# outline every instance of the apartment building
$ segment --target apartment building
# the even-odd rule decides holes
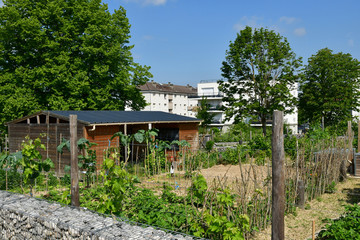
[[[213,122],[210,126],[220,128],[226,130],[229,126],[233,124],[234,120],[232,119],[225,121],[225,114],[220,108],[224,104],[221,98],[225,95],[219,90],[217,80],[202,80],[197,85],[197,96],[193,96],[189,97],[200,101],[204,97],[206,98],[210,106],[210,112],[215,114]],[[292,114],[284,114],[284,121],[294,133],[298,133],[298,122],[297,107]],[[291,94],[297,98],[298,96],[298,88],[296,84],[292,89]],[[252,123],[252,126],[261,127],[261,123]],[[271,121],[269,121],[268,126],[271,126]]]
[[[147,103],[147,105],[144,109],[144,111],[160,111],[172,113],[180,115],[194,117],[196,116],[195,107],[197,106],[197,102],[194,98],[190,98],[190,96],[197,96],[197,89],[189,85],[185,86],[177,85],[171,83],[165,84],[158,83],[151,81],[143,85],[139,87],[139,88],[144,96]]]

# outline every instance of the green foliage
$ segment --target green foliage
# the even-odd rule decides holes
[[[296,142],[297,144],[297,139],[295,135],[285,135],[284,140],[284,150],[287,155],[291,157],[292,160],[296,159],[296,155],[297,147]]]
[[[213,150],[213,145],[214,147],[215,142],[211,140],[210,140],[208,141],[207,141],[205,145],[205,149],[210,152],[211,151]]]
[[[27,136],[22,144],[22,148],[21,152],[23,157],[20,159],[19,163],[23,171],[23,178],[24,182],[30,184],[30,194],[32,197],[32,186],[35,179],[39,176],[42,171],[48,172],[54,165],[50,158],[45,159],[47,160],[42,160],[42,156],[40,153],[39,149],[46,150],[45,145],[41,143],[40,137],[33,140]]]
[[[78,162],[79,162],[78,166],[79,168],[84,170],[85,172],[86,179],[85,179],[87,188],[88,187],[90,187],[91,178],[94,173],[95,173],[96,169],[96,159],[97,159],[95,150],[89,149],[93,146],[98,144],[92,143],[86,139],[85,138],[81,138],[77,141],[78,149],[79,151],[84,153],[78,156]]]
[[[205,195],[208,189],[206,179],[201,175],[199,174],[192,178],[192,184],[190,188],[189,187],[189,192],[194,198],[194,202],[198,203],[196,204],[201,204],[203,203],[205,199]]]
[[[122,210],[123,205],[122,202],[126,194],[126,190],[132,187],[135,179],[122,168],[114,163],[114,159],[106,158],[103,163],[103,167],[102,171],[100,175],[104,178],[104,182],[102,191],[99,196],[99,203],[97,207],[97,210],[102,213],[106,213],[111,214],[120,213],[123,209]]]
[[[125,135],[125,134],[121,132],[116,132],[111,138],[112,141],[115,137],[118,137],[119,139],[120,144],[126,149],[127,156],[126,154],[125,157],[124,167],[126,167],[128,161],[131,153],[131,145],[133,138],[134,140],[134,135]]]
[[[6,174],[6,169],[0,168],[0,190],[6,190],[6,178],[8,182],[7,190],[14,190],[20,188],[21,181],[22,177],[20,173],[15,169],[17,168],[8,168],[7,175]]]
[[[242,229],[238,228],[237,224],[233,222],[228,220],[226,216],[218,216],[210,215],[209,213],[205,213],[204,220],[205,218],[205,223],[209,226],[206,232],[208,236],[213,237],[210,239],[215,239],[219,237],[217,236],[222,236],[222,239],[231,240],[241,240],[245,239],[243,233]],[[249,220],[248,216],[244,215],[240,215],[240,221],[244,222],[243,223],[242,225],[244,229],[248,229],[249,225]]]
[[[209,124],[211,124],[215,115],[215,114],[210,112],[210,105],[207,100],[207,98],[203,96],[201,100],[200,99],[200,104],[197,110],[196,118],[201,119],[203,120],[200,125],[200,126],[206,133],[206,129]]]
[[[91,180],[91,176],[95,173],[96,169],[96,151],[89,148],[98,144],[92,143],[88,140],[84,138],[80,138],[77,142],[77,147],[79,152],[84,154],[82,154],[78,155],[78,167],[84,171],[85,171],[86,180],[86,184],[88,188],[90,185]],[[61,142],[57,147],[57,151],[61,154],[62,154],[65,147],[70,151],[70,140],[66,140],[65,138],[62,138]]]
[[[320,50],[309,58],[302,81],[301,88],[301,92],[299,95],[299,116],[301,122],[318,123],[324,117],[325,126],[335,125],[343,121],[351,120],[352,111],[359,110],[360,102],[360,62],[349,54],[339,53],[334,54],[331,49],[325,48]]]
[[[250,148],[250,152],[249,152],[251,156],[255,157],[256,161],[256,162],[258,165],[262,165],[265,163],[265,159],[266,157],[270,158],[271,156],[271,140],[269,137],[265,137],[262,135],[256,135],[248,144],[248,145]]]
[[[313,125],[309,130],[307,134],[307,138],[312,140],[313,142],[317,142],[321,140],[331,140],[329,139],[333,136],[332,135],[327,127],[323,130],[319,125]]]
[[[55,176],[54,172],[50,172],[47,177],[48,178],[47,183],[50,187],[53,186],[53,187],[57,186],[59,182],[57,177]]]
[[[152,128],[146,131],[144,130],[140,130],[136,133],[134,134],[134,138],[137,142],[141,143],[145,142],[146,146],[146,152],[144,164],[145,172],[147,176],[149,176],[154,173],[155,167],[156,167],[155,148],[156,140],[155,142],[155,137],[158,136],[158,131],[160,130]]]
[[[326,186],[325,191],[327,193],[335,193],[337,189],[336,188],[336,183],[337,182],[333,181],[328,185]]]
[[[219,163],[224,164],[230,164],[235,165],[239,164],[239,161],[244,162],[246,162],[246,155],[249,154],[250,150],[249,152],[248,146],[237,145],[236,148],[226,148],[225,151],[221,152],[221,158]]]
[[[2,112],[0,119],[1,127],[6,122],[42,109],[75,110],[124,110],[125,106],[138,110],[144,107],[146,103],[137,86],[143,84],[150,78],[149,67],[140,65],[134,62],[131,51],[134,45],[130,45],[130,26],[125,9],[121,7],[112,13],[109,12],[107,5],[98,0],[79,1],[75,0],[24,1],[6,0],[0,10],[0,108]]]
[[[292,112],[296,102],[295,97],[291,95],[291,90],[296,87],[297,76],[298,70],[301,66],[301,59],[296,57],[285,38],[271,30],[261,28],[259,29],[253,29],[247,26],[246,28],[238,33],[235,41],[230,43],[229,48],[226,52],[225,60],[222,64],[222,75],[227,81],[219,80],[219,90],[225,94],[222,100],[226,103],[225,112],[228,120],[233,117],[236,123],[243,121],[245,117],[250,117],[254,118],[262,123],[264,136],[266,133],[266,121],[268,117],[272,116],[274,110],[283,110],[285,113]]]
[[[360,233],[360,206],[356,204],[354,205],[349,205],[345,206],[346,211],[345,215],[336,220],[332,220],[329,224],[326,225],[326,229],[321,231],[316,239],[320,240],[331,239],[354,239],[359,240],[360,238],[359,231]]]

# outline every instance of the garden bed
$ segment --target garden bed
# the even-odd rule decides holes
[[[299,240],[311,238],[312,226],[312,221],[315,220],[315,231],[317,232],[324,228],[327,223],[324,219],[334,219],[340,217],[344,211],[344,205],[359,202],[360,196],[360,179],[351,177],[347,181],[339,183],[336,187],[336,192],[331,194],[326,193],[321,196],[309,202],[306,205],[304,209],[297,209],[296,214],[292,215],[292,214],[285,216],[285,239],[292,240]],[[254,240],[266,240],[271,239],[271,225],[265,230],[255,235]]]

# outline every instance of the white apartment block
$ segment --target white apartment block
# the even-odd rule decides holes
[[[188,86],[175,85],[170,83],[166,84],[162,84],[151,81],[139,87],[148,105],[144,109],[144,111],[161,111],[192,117],[196,116],[195,108],[197,105],[197,100],[188,97],[197,95],[197,91],[194,87],[187,85]]]
[[[214,113],[215,115],[213,123],[209,126],[218,127],[225,130],[231,125],[233,124],[233,119],[228,120],[230,121],[225,121],[225,113],[219,109],[223,105],[222,98],[224,95],[224,93],[220,92],[218,88],[219,85],[216,80],[203,80],[197,84],[197,90],[198,96],[194,97],[199,101],[203,98],[201,97],[205,97],[210,105],[210,111]],[[284,117],[284,121],[294,133],[298,133],[298,126],[297,107],[292,114],[286,114]],[[298,89],[296,84],[291,91],[293,96],[298,97]],[[253,126],[257,126],[261,127],[261,123],[254,123]],[[271,126],[271,122],[267,125]]]

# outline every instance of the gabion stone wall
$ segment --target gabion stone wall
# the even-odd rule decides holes
[[[183,240],[192,239],[192,237],[172,234],[149,227],[145,228],[124,222],[120,222],[112,218],[104,217],[90,211],[61,205],[57,203],[51,203],[23,195],[0,191],[0,239],[97,239],[101,240],[110,239],[176,239]]]

